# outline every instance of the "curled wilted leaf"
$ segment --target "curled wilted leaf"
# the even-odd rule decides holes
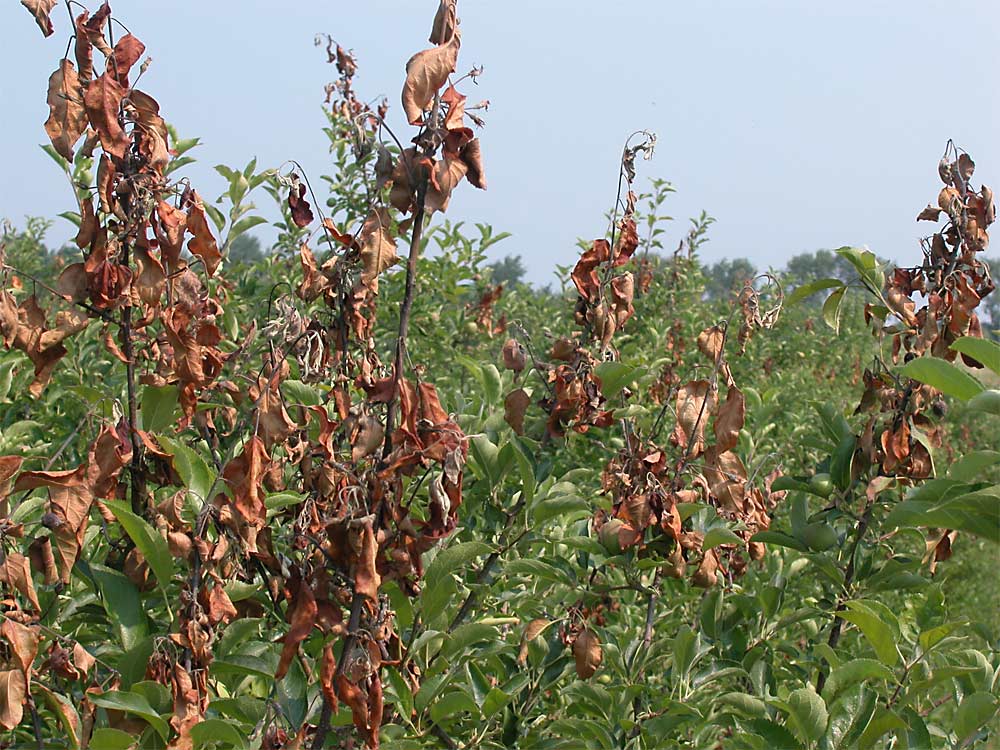
[[[431,44],[440,45],[447,43],[455,31],[457,21],[456,16],[456,0],[440,0],[439,6],[435,15],[429,40]]]
[[[193,236],[188,245],[189,251],[203,261],[207,274],[212,276],[220,264],[222,257],[214,237],[208,225],[203,202],[197,191],[189,190],[181,200],[187,210],[186,226]],[[164,215],[160,214],[162,221]]]
[[[21,4],[33,15],[38,26],[41,30],[44,36],[48,37],[54,33],[54,28],[50,16],[51,11],[56,4],[56,0],[21,0]]]
[[[522,372],[525,368],[527,359],[524,347],[514,339],[508,339],[505,343],[502,349],[502,357],[504,367],[517,373]]]
[[[518,388],[507,395],[504,402],[505,411],[504,418],[517,435],[523,435],[524,431],[524,418],[526,410],[530,402],[530,398],[526,391],[522,388]]]
[[[83,99],[83,91],[77,71],[70,60],[63,58],[59,67],[49,78],[47,101],[50,112],[44,126],[56,152],[69,161],[74,159],[74,146],[86,129],[88,120]]]
[[[293,173],[291,177],[292,184],[289,189],[288,200],[288,204],[293,222],[296,226],[301,228],[307,226],[315,219],[310,205],[305,197],[307,190],[307,186],[299,180],[298,176]]]
[[[603,654],[599,638],[595,632],[589,628],[583,628],[573,642],[572,647],[577,673],[581,679],[587,679],[595,674],[603,659]]]
[[[362,263],[362,270],[361,277],[364,284],[372,285],[380,274],[398,261],[395,241],[390,230],[390,216],[384,207],[379,207],[372,210],[366,219],[358,236],[359,252]]]
[[[447,82],[448,76],[455,70],[460,44],[460,36],[456,29],[448,43],[415,54],[406,64],[406,79],[402,94],[402,105],[409,123],[416,125],[422,124],[424,111],[429,108],[430,104],[438,90]]]

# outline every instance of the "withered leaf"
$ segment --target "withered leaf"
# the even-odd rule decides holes
[[[456,29],[448,43],[417,53],[406,64],[406,79],[402,93],[402,105],[409,124],[422,125],[424,111],[428,108],[436,93],[447,82],[448,76],[455,70],[460,43],[460,35]]]
[[[508,339],[504,344],[502,351],[502,359],[504,367],[517,373],[521,372],[525,369],[527,361],[526,354],[524,347],[514,339]]]
[[[688,456],[694,457],[701,454],[706,445],[704,435],[709,416],[715,411],[717,395],[707,380],[696,380],[683,385],[678,391],[676,403],[676,424],[670,439],[672,443],[687,451]]]
[[[390,232],[391,223],[387,210],[383,207],[379,207],[372,210],[366,219],[358,237],[360,255],[362,263],[361,279],[366,284],[371,285],[381,273],[395,264],[398,260],[395,241]]]
[[[575,661],[576,671],[580,679],[587,679],[595,674],[603,659],[603,654],[599,638],[594,631],[589,628],[583,628],[573,642],[572,649]]]
[[[288,196],[288,204],[291,214],[293,222],[297,227],[302,228],[307,226],[315,219],[310,205],[305,197],[307,191],[307,187],[304,183],[300,182],[298,176],[293,174]]]
[[[745,423],[745,400],[741,390],[733,386],[729,388],[726,401],[720,407],[714,423],[714,430],[717,450],[721,452],[729,451],[736,446],[741,431]]]
[[[139,59],[145,50],[145,45],[137,38],[129,33],[120,38],[115,45],[112,55],[108,60],[107,65],[109,70],[123,89],[128,89],[129,85],[128,76],[131,68]]]
[[[0,567],[0,579],[15,589],[25,597],[35,612],[41,612],[41,608],[33,582],[29,559],[17,552],[11,552],[4,560]]]
[[[186,226],[193,236],[188,245],[189,251],[203,261],[208,275],[212,276],[218,268],[222,258],[215,239],[208,225],[203,202],[197,191],[190,190],[184,201],[187,209],[187,215]],[[160,214],[162,221],[164,215]]]
[[[21,4],[34,16],[36,23],[42,32],[44,36],[48,37],[54,33],[54,28],[50,16],[51,11],[56,4],[56,0],[21,0]]]
[[[466,179],[475,187],[485,190],[487,189],[487,183],[482,162],[481,141],[477,138],[473,139],[462,149],[460,157],[467,168]]]
[[[47,101],[49,108],[49,115],[44,125],[45,130],[51,141],[54,149],[65,159],[72,161],[74,157],[74,146],[86,129],[88,121],[87,112],[84,105],[84,94],[77,71],[70,60],[62,59],[59,68],[49,77]]]
[[[530,403],[530,398],[526,391],[522,388],[518,388],[507,395],[504,402],[505,411],[504,418],[517,435],[524,435],[524,418],[526,410]]]
[[[447,43],[450,39],[455,30],[457,20],[455,8],[456,4],[456,0],[441,0],[435,15],[429,40],[430,44],[441,45]]]
[[[314,593],[306,581],[298,579],[294,588],[286,615],[291,627],[284,639],[284,643],[275,676],[275,680],[281,680],[287,672],[292,660],[297,652],[299,645],[310,633],[316,621],[318,609]]]
[[[378,602],[378,590],[381,584],[381,579],[376,569],[376,561],[378,548],[371,522],[367,522],[362,528],[361,537],[361,551],[355,566],[354,575],[356,593],[364,595],[374,602]]]
[[[138,90],[132,90],[129,95],[129,106],[135,125],[139,132],[138,142],[139,152],[154,171],[161,175],[170,161],[170,154],[168,148],[168,130],[165,122],[159,113],[159,104],[150,96]]]
[[[0,671],[0,726],[8,730],[12,730],[20,724],[23,717],[23,706],[27,693],[27,687],[24,674],[18,669]]]
[[[129,139],[119,120],[119,114],[125,90],[119,82],[106,72],[89,84],[83,98],[86,113],[92,125],[98,132],[103,150],[118,160],[123,160],[129,145]]]

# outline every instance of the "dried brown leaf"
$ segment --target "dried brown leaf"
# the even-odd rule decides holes
[[[84,104],[84,95],[79,76],[72,62],[67,59],[62,59],[59,68],[49,77],[47,101],[49,108],[49,115],[44,125],[46,131],[56,152],[69,161],[74,159],[74,146],[87,128],[88,116]]]

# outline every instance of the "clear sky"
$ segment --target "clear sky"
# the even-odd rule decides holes
[[[644,127],[660,136],[655,159],[640,163],[640,180],[652,176],[671,180],[679,191],[668,203],[676,219],[668,244],[684,234],[687,218],[705,209],[717,218],[704,259],[746,256],[765,268],[803,251],[861,243],[888,258],[914,258],[917,238],[928,230],[913,219],[940,187],[935,168],[948,137],[969,151],[979,165],[974,180],[1000,187],[1000,108],[997,86],[1000,3],[995,0],[634,0],[628,3],[587,0],[458,0],[464,40],[458,67],[485,66],[478,88],[466,87],[470,100],[491,99],[483,141],[489,192],[462,185],[448,210],[449,219],[490,223],[515,235],[496,247],[496,255],[522,254],[533,280],[547,281],[555,264],[574,263],[577,236],[599,236],[614,195],[621,144],[626,134]],[[264,167],[297,158],[316,179],[329,165],[321,108],[324,83],[336,75],[312,37],[322,31],[357,53],[360,69],[355,86],[363,98],[389,97],[391,123],[405,133],[399,99],[406,59],[425,46],[437,0],[368,0],[364,2],[228,0],[116,0],[111,8],[145,44],[154,63],[141,82],[182,135],[204,140],[186,174],[207,200],[223,191],[213,164],[243,165],[254,155]],[[8,0],[0,9],[4,40],[0,48],[3,137],[0,141],[0,215],[22,223],[25,214],[52,216],[75,207],[64,177],[37,145],[45,140],[46,86],[70,36],[66,12],[57,6],[55,35],[45,40],[19,2]],[[71,236],[69,224],[57,218],[53,243]]]

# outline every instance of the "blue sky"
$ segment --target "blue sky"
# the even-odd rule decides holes
[[[949,137],[972,154],[978,166],[974,183],[1000,184],[1000,106],[996,92],[1000,4],[992,0],[841,0],[824,4],[794,0],[635,0],[625,3],[586,1],[458,0],[464,40],[458,70],[484,65],[479,87],[465,89],[471,100],[492,100],[482,136],[489,191],[463,186],[448,209],[448,219],[490,223],[515,235],[496,247],[496,254],[522,254],[533,280],[547,281],[555,265],[573,263],[576,237],[599,236],[614,195],[622,140],[641,127],[660,136],[654,161],[640,163],[640,180],[654,176],[671,180],[678,190],[667,206],[675,221],[667,245],[684,234],[687,219],[704,209],[717,218],[704,259],[747,256],[761,266],[780,265],[793,253],[863,243],[885,258],[914,258],[928,225],[917,225],[915,215],[939,190],[935,166]],[[208,199],[224,189],[213,164],[243,165],[254,155],[263,167],[298,159],[315,179],[329,169],[322,111],[323,84],[336,75],[312,37],[322,31],[356,52],[361,67],[355,86],[364,98],[389,97],[391,124],[406,133],[399,101],[406,59],[425,46],[437,0],[278,3],[258,0],[156,3],[145,0],[117,0],[111,8],[146,45],[153,62],[142,83],[183,136],[201,136],[198,161],[184,172]],[[70,32],[66,13],[57,7],[55,36],[44,39],[20,4],[9,0],[0,10],[5,42],[0,48],[3,137],[0,141],[0,215],[21,223],[25,214],[53,216],[74,206],[66,180],[43,152],[46,81],[63,53]],[[59,218],[51,236],[56,244],[72,232]]]

